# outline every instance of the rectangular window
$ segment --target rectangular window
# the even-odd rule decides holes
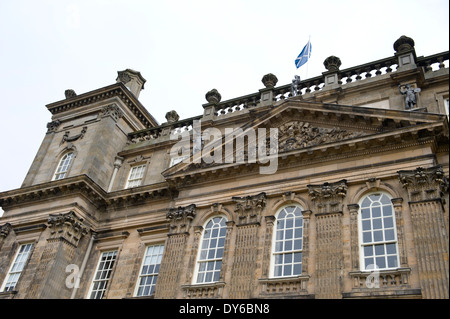
[[[142,165],[134,166],[131,168],[129,176],[127,183],[126,188],[130,188],[140,186],[142,182],[146,166],[147,165],[143,164]]]
[[[28,259],[30,255],[31,251],[33,247],[33,243],[26,244],[22,244],[19,248],[18,252],[10,269],[5,279],[2,289],[2,291],[10,291],[14,290],[16,285]]]
[[[117,255],[117,250],[113,251],[110,251],[102,253],[98,264],[95,276],[91,285],[89,296],[90,299],[102,299],[106,291],[116,259]]]
[[[138,281],[137,289],[135,295],[138,296],[149,296],[153,295],[155,291],[155,287],[158,275],[164,249],[164,245],[154,245],[150,246],[147,246],[141,269]]]

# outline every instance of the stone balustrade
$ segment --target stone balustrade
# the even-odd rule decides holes
[[[280,278],[260,279],[259,282],[261,288],[260,292],[261,296],[268,295],[272,295],[276,296],[281,294],[284,295],[288,294],[305,295],[307,294],[307,287],[310,276],[306,275],[301,276],[286,278]]]
[[[364,290],[393,288],[397,288],[409,285],[409,278],[411,270],[410,268],[397,268],[399,269],[387,270],[381,270],[376,274],[372,272],[364,272],[360,271],[354,272],[350,272],[349,274],[352,280],[352,289],[360,290]],[[378,278],[378,284],[373,279],[376,275]],[[368,281],[369,276],[371,276],[369,279]],[[369,281],[369,284],[366,282]]]
[[[216,105],[214,111],[214,116],[218,117],[235,112],[249,108],[256,107],[260,100],[260,95],[261,94],[257,93],[252,94],[221,102]]]
[[[297,86],[297,92],[293,92],[295,96],[310,95],[323,90],[330,84],[332,88],[340,87],[345,88],[346,85],[360,81],[396,72],[400,66],[399,61],[399,56],[413,52],[414,43],[412,39],[402,36],[394,45],[394,49],[398,52],[393,56],[341,70],[339,68],[341,62],[338,57],[330,56],[324,61],[324,65],[327,70],[322,75],[300,81]],[[216,89],[209,91],[205,97],[209,103],[204,105],[211,109],[208,119],[214,121],[240,115],[247,110],[276,103],[292,97],[291,84],[275,87],[277,80],[275,75],[268,74],[263,77],[263,82],[266,88],[258,92],[224,101],[221,102],[221,97]],[[135,144],[148,141],[160,142],[164,139],[169,139],[170,135],[178,135],[185,131],[191,131],[193,127],[193,121],[201,119],[205,116],[201,115],[184,120],[168,122],[158,126],[128,134],[128,144]],[[417,67],[422,67],[426,75],[448,67],[449,51],[440,53],[425,57],[416,57],[414,52],[414,62]],[[263,99],[263,94],[270,99]]]

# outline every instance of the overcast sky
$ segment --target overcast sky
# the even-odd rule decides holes
[[[279,78],[278,85],[289,84],[296,73],[302,78],[319,76],[324,70],[323,61],[330,55],[338,56],[342,62],[342,69],[394,55],[393,44],[402,34],[414,38],[417,56],[425,56],[449,50],[449,0],[442,0],[312,1],[295,0],[259,1],[188,1],[89,0],[85,1],[0,0],[0,79],[1,109],[0,140],[1,145],[0,168],[0,192],[20,187],[45,135],[47,123],[51,121],[51,115],[45,105],[65,98],[64,91],[69,88],[80,94],[115,83],[117,71],[129,68],[139,71],[147,81],[139,99],[159,123],[165,122],[165,112],[175,109],[182,119],[202,114],[206,91],[216,88],[225,100],[256,92],[263,87],[261,80],[266,73],[273,73]],[[297,70],[293,62],[310,37],[312,45],[312,54],[309,62]]]

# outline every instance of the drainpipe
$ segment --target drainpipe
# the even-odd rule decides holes
[[[96,238],[96,233],[92,231],[91,232],[91,236],[90,241],[81,266],[80,270],[77,275],[75,282],[76,283],[74,288],[73,289],[70,299],[74,299],[77,291],[78,291],[80,281],[85,269],[91,250],[94,242]]]

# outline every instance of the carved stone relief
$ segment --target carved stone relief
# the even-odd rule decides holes
[[[429,199],[441,198],[443,192],[448,192],[449,184],[441,165],[428,168],[419,167],[415,170],[408,170],[398,171],[400,183],[408,190],[409,200],[412,201],[421,201]]]
[[[55,214],[50,215],[48,219],[49,228],[52,236],[48,239],[63,239],[77,248],[79,242],[82,237],[89,233],[89,228],[83,224],[83,219],[78,217],[73,211],[67,213]]]
[[[326,183],[319,185],[308,185],[308,189],[311,200],[315,203],[318,215],[319,214],[342,212],[342,205],[343,199],[346,195],[347,191],[347,184],[346,180],[342,180],[334,183]]]
[[[166,219],[168,220],[170,226],[169,231],[170,234],[188,232],[190,225],[191,221],[195,218],[196,214],[196,204],[192,204],[187,206],[170,209],[166,215]]]
[[[322,144],[340,141],[365,135],[364,132],[352,132],[338,127],[330,128],[322,128],[314,126],[308,122],[298,121],[291,121],[279,127],[278,142],[279,151],[280,153],[303,148],[314,146]]]
[[[83,138],[87,130],[87,126],[84,126],[79,134],[71,136],[70,135],[70,131],[66,131],[61,141],[60,145],[66,142],[69,143],[70,143]]]
[[[124,116],[124,114],[120,107],[113,103],[114,104],[110,104],[103,107],[101,111],[101,116],[104,117],[110,116],[116,121],[117,121]]]
[[[266,204],[266,195],[264,192],[257,195],[252,196],[240,197],[232,197],[233,201],[237,204],[234,211],[238,214],[238,225],[248,224],[253,223],[259,223],[260,221],[261,213],[264,208]]]

